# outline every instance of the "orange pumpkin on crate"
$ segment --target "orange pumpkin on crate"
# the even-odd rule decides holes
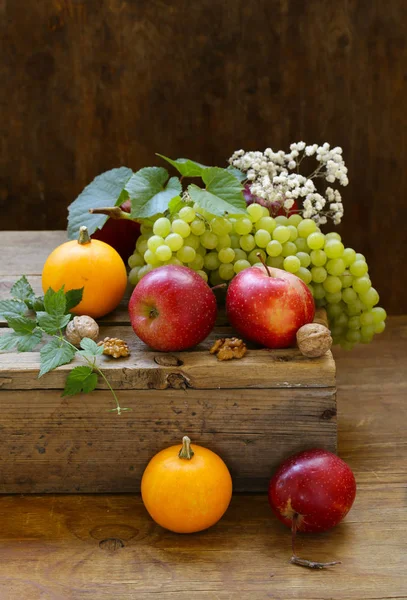
[[[84,287],[82,301],[71,311],[79,315],[86,315],[96,318],[102,317],[113,310],[120,302],[124,294],[127,284],[126,268],[122,259],[114,248],[99,240],[91,240],[87,229],[84,225],[80,230],[78,240],[69,241],[57,247],[48,257],[45,263],[42,274],[42,286],[44,294],[50,287],[56,291],[64,286],[65,291]]]
[[[218,522],[228,508],[232,495],[232,480],[227,467],[221,458],[209,449],[196,445],[191,450],[190,439],[184,435],[182,445],[172,446],[163,450],[154,456],[145,469],[141,483],[141,493],[144,504],[151,517],[161,526],[176,533],[192,533],[204,530]]]

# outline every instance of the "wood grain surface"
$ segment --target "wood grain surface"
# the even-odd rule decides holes
[[[403,0],[337,0],[230,0],[226,2],[171,0],[48,0],[1,0],[0,5],[0,37],[3,49],[0,70],[2,84],[1,105],[2,161],[0,175],[0,228],[5,229],[53,229],[65,227],[67,206],[98,173],[122,164],[134,169],[158,163],[156,151],[173,157],[187,156],[208,164],[223,165],[234,149],[286,148],[292,141],[325,142],[343,146],[351,183],[344,191],[345,217],[341,229],[346,244],[365,254],[385,308],[391,313],[407,313],[407,298],[402,274],[407,236],[401,224],[407,222],[407,192],[406,41],[407,3]]]

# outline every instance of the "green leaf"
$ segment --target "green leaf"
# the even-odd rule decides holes
[[[11,289],[11,295],[18,300],[27,301],[25,300],[32,301],[35,299],[35,294],[25,275],[23,275],[19,280],[15,282]]]
[[[126,185],[133,173],[132,170],[126,167],[120,167],[108,171],[96,177],[81,193],[73,203],[68,208],[69,213],[68,220],[68,235],[69,239],[76,239],[78,236],[79,228],[83,225],[87,226],[90,235],[98,229],[102,228],[108,218],[106,215],[89,214],[89,209],[96,208],[119,206],[125,202],[128,198],[128,194],[124,189]]]
[[[61,289],[56,292],[51,288],[48,289],[44,297],[44,305],[45,311],[51,315],[57,315],[61,316],[65,314],[66,310],[66,304],[67,302],[63,286]]]
[[[176,196],[170,201],[168,205],[168,209],[171,215],[178,213],[181,208],[187,204],[182,200],[180,196]]]
[[[89,338],[83,338],[80,343],[80,347],[83,349],[87,356],[92,356],[94,357],[103,354],[103,345],[99,346],[96,342]]]
[[[70,320],[72,316],[71,314],[63,315],[53,315],[46,312],[38,311],[37,314],[37,322],[39,326],[48,334],[53,335],[57,333],[67,325]]]
[[[20,352],[32,351],[38,344],[42,338],[42,334],[40,330],[36,330],[31,333],[12,332],[4,335],[0,337],[0,351],[8,351],[13,350],[17,345],[17,350]]]
[[[239,182],[241,182],[247,179],[247,174],[234,167],[230,165],[226,168],[226,171],[230,172]]]
[[[27,335],[31,334],[37,326],[36,321],[24,316],[19,315],[7,318],[7,322],[9,326],[17,332]]]
[[[193,161],[189,159],[181,158],[174,160],[160,154],[156,155],[160,157],[169,163],[176,168],[181,175],[185,177],[201,177],[204,170],[208,168],[208,167],[197,162]]]
[[[93,391],[96,387],[98,379],[97,374],[93,372],[93,368],[86,366],[78,366],[71,370],[66,380],[65,387],[62,396],[72,396],[82,392],[87,393]]]
[[[78,305],[81,302],[83,295],[84,288],[83,287],[79,289],[72,289],[66,292],[65,294],[66,302],[66,306],[65,310],[66,312],[71,311],[71,309]]]
[[[188,191],[193,201],[197,203],[205,210],[214,215],[223,215],[226,213],[231,216],[246,213],[246,204],[242,192],[242,187],[238,180],[230,173],[226,169],[222,169],[215,167],[210,167],[205,170],[202,176],[203,180],[206,185],[206,189],[202,189],[193,184],[189,185]]]
[[[9,299],[5,300],[0,300],[0,315],[6,318],[14,316],[23,316],[28,308],[25,303],[19,300],[13,299]]]
[[[40,352],[41,362],[41,366],[38,378],[57,367],[71,362],[76,353],[76,349],[74,348],[63,339],[53,339],[42,347]]]
[[[132,206],[131,213],[132,218],[145,218],[164,213],[167,210],[169,202],[175,197],[180,195],[182,189],[180,181],[177,177],[172,177],[167,183],[168,173],[166,169],[157,167],[147,167],[140,170],[131,177],[126,186],[128,192],[130,197]]]

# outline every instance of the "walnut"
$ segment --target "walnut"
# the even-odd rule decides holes
[[[85,315],[81,316],[75,316],[67,325],[65,333],[66,339],[75,346],[79,346],[82,339],[86,337],[96,341],[99,334],[99,327],[95,320],[88,316]]]
[[[104,340],[98,343],[99,346],[103,345],[104,349],[103,354],[111,356],[114,358],[127,357],[130,353],[127,343],[119,338],[115,338],[105,337]]]
[[[218,360],[224,361],[222,360],[240,359],[244,357],[247,351],[247,348],[244,342],[237,338],[222,338],[215,341],[215,342],[210,350],[211,355],[216,353]]]
[[[313,322],[315,323],[310,323],[303,326],[298,330],[296,335],[298,347],[302,354],[308,357],[319,357],[326,353],[332,347],[332,339],[330,331],[328,328],[321,324]]]

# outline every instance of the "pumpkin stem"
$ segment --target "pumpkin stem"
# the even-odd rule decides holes
[[[85,245],[91,242],[91,238],[90,238],[88,230],[86,226],[81,226],[79,230],[78,244]]]
[[[182,447],[180,451],[179,452],[179,458],[189,460],[193,457],[194,453],[190,445],[191,441],[189,437],[188,436],[184,436],[182,440]]]

